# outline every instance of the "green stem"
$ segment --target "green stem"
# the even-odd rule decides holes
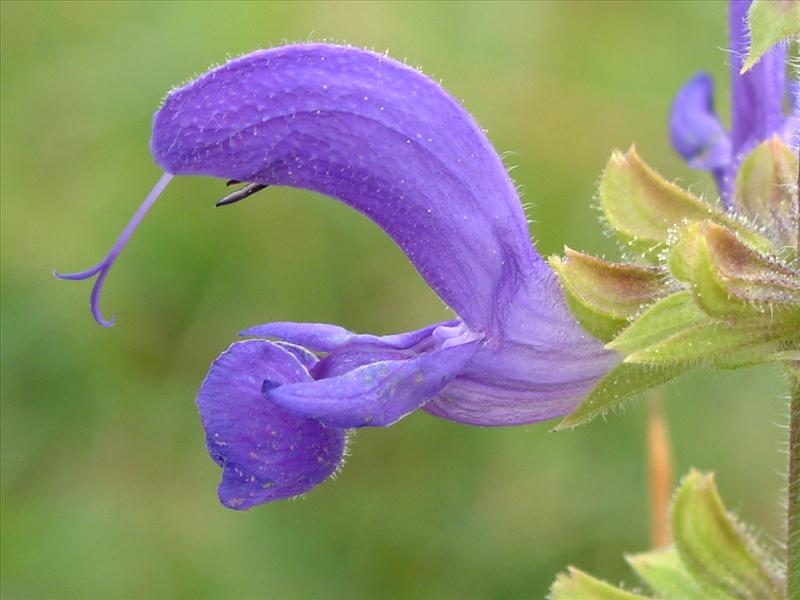
[[[789,472],[788,491],[788,507],[787,566],[788,596],[790,600],[800,600],[800,370],[797,365],[790,366],[791,399],[790,410]]]

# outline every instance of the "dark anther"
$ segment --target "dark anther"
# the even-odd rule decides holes
[[[232,204],[241,200],[267,187],[265,184],[252,183],[226,196],[217,202],[216,205],[218,207]]]
[[[237,185],[241,183],[241,181],[232,179],[230,179],[226,182],[226,186],[231,187],[229,186]]]

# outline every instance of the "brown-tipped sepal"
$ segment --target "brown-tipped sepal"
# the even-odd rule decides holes
[[[566,293],[571,310],[584,328],[601,340],[610,341],[646,306],[669,293],[672,287],[668,281],[666,270],[655,267],[645,267],[629,264],[609,262],[565,247],[565,257],[550,257],[549,262],[558,275]]]
[[[614,230],[629,249],[651,260],[657,260],[659,252],[665,248],[673,229],[684,224],[705,220],[709,220],[729,228],[757,247],[769,247],[769,243],[757,233],[750,231],[739,221],[715,207],[665,179],[641,159],[632,146],[625,155],[617,150],[613,153],[601,178],[599,189],[600,204],[608,224]]]
[[[765,230],[778,247],[796,247],[798,242],[798,206],[797,193],[798,159],[794,152],[777,136],[773,136],[754,149],[741,164],[736,178],[734,195],[737,208]]]
[[[669,253],[668,264],[671,274],[678,280],[688,285],[692,291],[696,304],[711,317],[729,320],[763,316],[769,316],[765,326],[779,325],[788,317],[791,321],[800,319],[800,272],[782,264],[776,260],[751,248],[733,232],[710,221],[701,221],[684,227],[677,235]]]

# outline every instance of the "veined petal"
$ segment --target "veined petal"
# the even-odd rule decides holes
[[[302,494],[331,476],[341,463],[345,444],[345,431],[327,428],[316,422],[290,413],[270,402],[264,396],[263,389],[275,385],[310,381],[311,377],[303,365],[288,351],[273,343],[257,340],[249,340],[234,344],[213,363],[197,397],[197,402],[206,436],[208,450],[211,456],[224,470],[218,493],[221,501],[228,508],[245,509],[261,503]]]
[[[565,415],[573,411],[594,387],[598,380],[598,374],[603,375],[619,360],[606,356],[596,356],[600,369],[588,372],[584,369],[586,356],[541,354],[526,348],[503,348],[497,352],[485,347],[479,351],[457,377],[433,400],[424,406],[424,410],[436,416],[464,424],[483,426],[507,426],[534,423]]]
[[[506,327],[500,340],[486,340],[453,381],[433,400],[424,406],[424,410],[434,415],[461,423],[484,426],[502,426],[536,422],[565,415],[574,410],[592,389],[599,379],[620,362],[619,354],[608,351],[590,335],[569,321],[569,310],[560,299],[561,289],[554,275],[541,291],[518,295],[504,319]],[[537,296],[554,299],[546,305],[539,302]]]
[[[212,70],[187,85],[172,92],[155,116],[151,148],[156,161],[170,173],[207,175],[263,185],[284,185],[317,191],[343,201],[376,222],[396,241],[431,287],[474,331],[489,332],[498,328],[496,308],[516,293],[520,283],[530,278],[540,278],[550,270],[532,248],[522,205],[499,157],[472,117],[435,82],[413,69],[384,56],[360,49],[322,44],[302,44],[254,52]]]
[[[355,346],[344,346],[335,350],[320,360],[311,372],[313,379],[318,380],[339,376],[372,363],[389,361],[406,360],[415,356],[413,352],[402,350],[395,350],[377,346],[359,344]]]
[[[422,354],[411,359],[374,362],[339,376],[308,383],[290,383],[266,391],[267,399],[295,414],[312,419],[330,427],[343,428],[390,425],[423,405],[436,395],[456,376],[475,353],[479,344],[477,340]]]
[[[669,130],[672,144],[676,151],[694,168],[712,171],[725,168],[731,161],[731,147],[729,138],[714,110],[713,81],[707,73],[699,73],[684,84],[675,97],[670,111]]]
[[[276,345],[292,354],[309,372],[319,363],[318,357],[312,352],[306,348],[299,345],[283,341],[276,341],[275,344]]]
[[[732,87],[732,129],[731,134],[734,158],[737,164],[756,146],[776,133],[780,133],[784,122],[783,104],[786,93],[786,49],[779,45],[766,52],[758,63],[742,76],[739,72],[746,57],[749,46],[749,27],[747,21],[747,14],[751,0],[732,0],[729,5],[729,30],[731,50],[730,68]]]
[[[337,325],[329,324],[286,322],[274,322],[252,327],[241,331],[239,335],[246,336],[273,338],[283,340],[317,352],[330,352],[346,345],[364,344],[389,349],[408,349],[429,338],[434,330],[443,325],[454,325],[456,320],[431,325],[411,332],[381,336],[366,334],[357,334]]]

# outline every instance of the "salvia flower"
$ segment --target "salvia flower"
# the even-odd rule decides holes
[[[253,327],[241,332],[252,339],[235,343],[212,364],[197,399],[211,457],[223,468],[219,497],[226,506],[239,509],[305,492],[333,474],[341,464],[347,430],[365,426],[388,426],[419,408],[436,416],[466,424],[497,426],[536,422],[569,413],[619,359],[577,324],[567,306],[557,277],[533,247],[521,203],[499,156],[470,115],[435,82],[411,68],[374,52],[326,44],[301,44],[254,52],[214,69],[169,94],[154,118],[151,151],[166,173],[104,262],[70,279],[98,275],[91,301],[93,315],[106,325],[99,309],[99,291],[108,268],[148,207],[173,175],[206,175],[248,184],[222,202],[235,201],[266,187],[281,185],[311,190],[336,198],[376,222],[400,247],[421,275],[458,318],[410,332],[385,336],[355,334],[335,325],[280,322]]]
[[[782,136],[786,143],[796,146],[797,125],[800,120],[800,104],[795,93],[789,94],[786,75],[786,47],[777,45],[765,53],[758,63],[745,73],[740,72],[747,54],[750,39],[747,17],[750,0],[733,0],[729,6],[729,27],[731,90],[731,129],[726,131],[714,110],[714,93],[712,78],[706,72],[695,75],[679,90],[672,104],[669,121],[670,137],[675,150],[694,168],[710,171],[715,179],[725,209],[734,209],[733,189],[737,171],[745,157],[757,146],[774,135]],[[793,115],[786,115],[783,107],[788,95],[793,105]]]

